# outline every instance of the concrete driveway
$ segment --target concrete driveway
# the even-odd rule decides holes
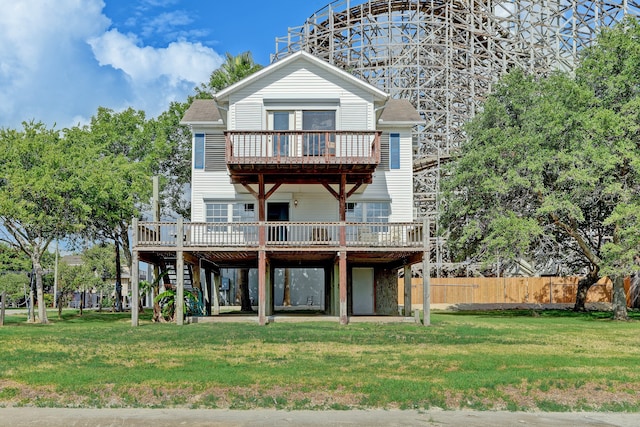
[[[182,426],[197,427],[212,426],[216,427],[293,426],[374,426],[463,426],[467,427],[538,426],[599,426],[634,427],[640,425],[640,414],[579,412],[573,413],[446,411],[353,410],[345,411],[293,411],[259,410],[236,411],[228,410],[150,409],[71,409],[49,408],[0,408],[0,427],[24,427],[28,426],[47,427],[95,427],[138,426],[169,427]]]

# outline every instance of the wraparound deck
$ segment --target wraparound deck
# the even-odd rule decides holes
[[[186,263],[219,272],[221,268],[258,268],[258,323],[266,324],[274,309],[272,280],[274,268],[315,266],[325,269],[326,313],[338,316],[341,323],[346,324],[348,320],[348,269],[357,266],[378,267],[388,283],[396,283],[397,277],[393,271],[402,267],[405,271],[405,286],[410,287],[406,295],[410,295],[411,265],[424,261],[428,240],[428,224],[416,222],[404,223],[301,222],[250,222],[190,223],[179,220],[175,222],[140,222],[134,219],[133,257],[135,266],[139,260],[158,265],[172,259],[176,262],[175,272],[183,272]],[[182,274],[177,274],[176,285],[178,299],[182,299],[184,294],[184,279]],[[178,323],[182,325],[182,309],[180,305],[176,310]],[[132,272],[132,282],[137,281],[138,273],[135,267]],[[137,314],[132,312],[132,323],[137,325]],[[199,275],[200,267],[194,270]]]
[[[270,250],[283,249],[287,250],[304,248],[361,249],[405,250],[409,249],[420,250],[424,247],[423,236],[423,223],[416,222],[406,223],[350,223],[328,222],[240,222],[224,223],[138,222],[136,226],[136,245],[139,250],[180,247],[185,249],[218,248],[266,248]]]

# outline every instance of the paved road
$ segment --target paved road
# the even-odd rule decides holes
[[[186,426],[193,427],[245,427],[306,426],[317,427],[321,426],[342,427],[368,426],[372,427],[427,426],[503,427],[510,426],[571,426],[634,427],[640,425],[640,414],[600,413],[559,413],[451,411],[431,411],[427,412],[388,410],[316,411],[292,411],[258,410],[237,411],[225,410],[153,409],[69,409],[47,408],[0,408],[0,427],[114,427],[128,426],[139,427],[143,426],[164,427]]]

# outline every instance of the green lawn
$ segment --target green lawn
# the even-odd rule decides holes
[[[26,324],[26,316],[9,315],[0,329],[0,406],[147,407],[326,409],[381,407],[386,408],[456,408],[526,410],[595,410],[640,411],[640,313],[632,313],[636,320],[622,323],[609,321],[603,313],[577,314],[564,311],[535,312],[529,311],[466,313],[433,313],[431,328],[408,324],[352,324],[345,326],[330,322],[276,323],[264,327],[239,323],[204,323],[181,326],[150,323],[148,310],[138,328],[131,328],[128,314],[86,312],[81,319],[76,312],[68,312],[60,322],[52,311],[49,325]]]

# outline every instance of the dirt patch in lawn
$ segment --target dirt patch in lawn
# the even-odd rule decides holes
[[[278,409],[336,409],[365,408],[366,395],[344,389],[326,390],[317,389],[311,390],[301,386],[286,386],[212,387],[196,390],[187,385],[175,388],[143,386],[124,389],[109,384],[79,392],[62,392],[51,386],[29,386],[6,380],[0,382],[0,407],[35,406],[40,407],[95,408],[198,408],[239,409],[273,408]],[[448,410],[469,408],[487,410],[597,411],[602,410],[634,411],[640,409],[640,384],[631,383],[606,385],[588,382],[580,385],[568,385],[558,384],[551,386],[524,382],[520,385],[501,387],[495,390],[481,389],[472,394],[445,392],[441,400]],[[397,403],[389,403],[386,408],[403,407]],[[430,409],[428,403],[424,402],[425,409]]]

